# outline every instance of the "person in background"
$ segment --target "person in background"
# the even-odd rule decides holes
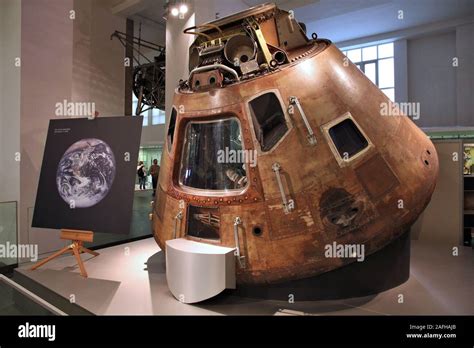
[[[158,164],[158,160],[156,159],[153,160],[153,164],[150,168],[150,173],[152,177],[153,189],[153,196],[157,195],[156,194],[156,190],[159,176],[160,169],[160,167]]]
[[[137,167],[137,173],[139,181],[139,187],[141,190],[145,190],[146,188],[146,170],[143,161],[140,161]]]

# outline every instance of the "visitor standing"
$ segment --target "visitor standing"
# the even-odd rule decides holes
[[[146,188],[146,170],[143,161],[140,161],[138,166],[137,167],[137,173],[139,181],[139,186],[140,190],[145,190]]]
[[[153,196],[155,196],[156,195],[156,191],[159,175],[160,170],[160,166],[158,164],[158,160],[156,159],[153,160],[153,164],[150,168],[150,173],[152,177],[153,191]]]

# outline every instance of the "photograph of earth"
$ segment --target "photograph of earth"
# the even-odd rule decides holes
[[[68,205],[72,205],[76,208],[88,208],[93,206],[100,202],[109,192],[113,184],[116,172],[116,164],[113,152],[109,145],[100,139],[83,139],[76,142],[68,148],[62,157],[59,163],[56,176],[56,181],[59,194]]]
[[[31,226],[36,228],[85,230],[98,233],[129,234],[133,207],[136,171],[141,136],[143,117],[134,117],[120,116],[116,117],[101,117],[91,120],[84,118],[55,119],[50,121],[44,151],[43,159]]]

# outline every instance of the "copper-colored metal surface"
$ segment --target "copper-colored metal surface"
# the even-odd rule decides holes
[[[392,103],[352,62],[348,64],[345,56],[327,40],[314,40],[303,46],[286,52],[290,62],[273,70],[218,88],[203,92],[194,92],[185,88],[177,89],[173,104],[178,111],[173,143],[170,151],[164,151],[153,217],[153,228],[156,241],[163,250],[167,240],[174,238],[175,218],[180,211],[184,215],[175,236],[228,247],[236,247],[234,235],[234,218],[239,217],[242,223],[238,226],[240,254],[245,257],[245,268],[237,267],[237,282],[242,283],[264,284],[312,276],[338,268],[356,260],[352,258],[325,257],[325,246],[333,244],[364,244],[366,256],[376,252],[398,237],[412,225],[429,202],[435,187],[438,171],[438,160],[435,148],[426,135],[407,116],[381,116],[381,106]],[[180,184],[178,179],[182,158],[186,126],[191,121],[218,119],[230,115],[238,119],[242,133],[242,143],[245,150],[257,151],[257,165],[247,169],[248,187],[239,192],[233,191],[217,194],[211,191],[193,190]],[[284,106],[288,131],[270,151],[263,152],[254,131],[248,102],[267,91],[274,91]],[[341,118],[350,117],[359,127],[368,141],[367,148],[349,161],[341,160],[328,135],[328,126]],[[219,221],[220,239],[196,239],[187,233],[188,209],[192,206],[217,208],[218,215],[208,221]],[[297,111],[288,113],[290,96],[298,98],[317,141],[316,146],[307,142],[307,127]],[[280,175],[285,196],[292,200],[295,208],[286,213],[282,204],[282,195],[272,165],[278,161],[280,165]],[[204,222],[209,217],[199,216]]]

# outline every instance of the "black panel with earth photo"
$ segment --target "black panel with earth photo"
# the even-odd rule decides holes
[[[124,234],[128,234],[131,220],[136,169],[143,121],[142,117],[108,117],[93,120],[83,119],[72,119],[50,120],[37,194],[32,226],[42,228],[92,230],[96,232]]]

